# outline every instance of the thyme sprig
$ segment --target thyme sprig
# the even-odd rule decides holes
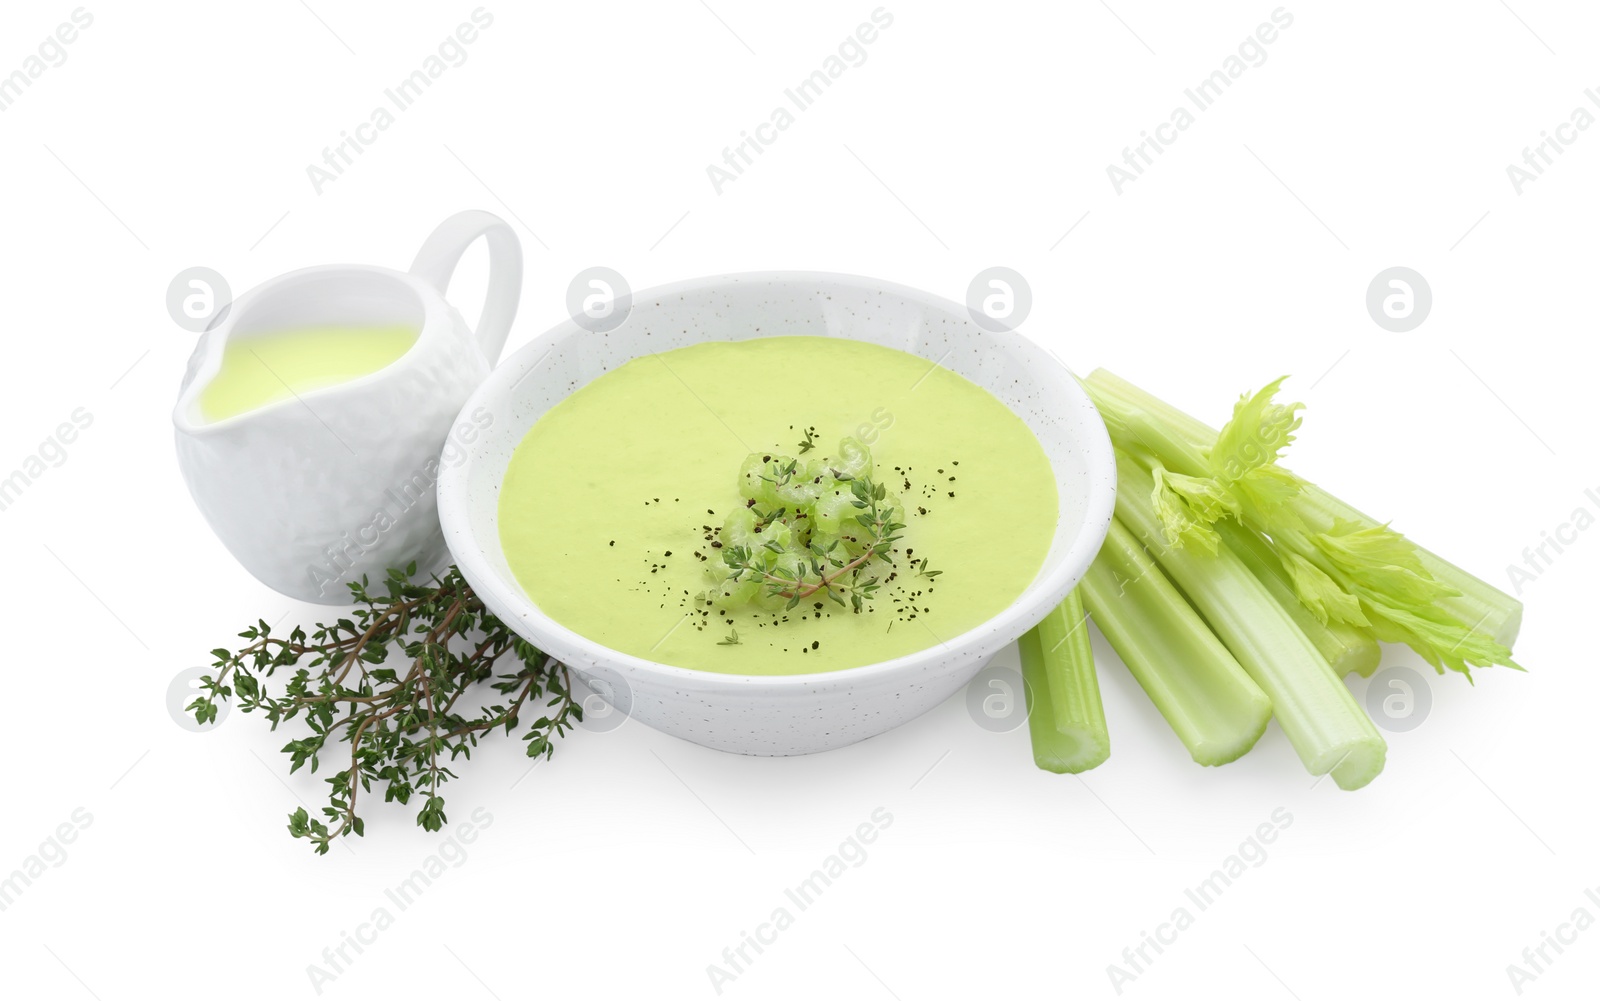
[[[441,786],[456,775],[449,766],[458,757],[469,758],[479,739],[502,727],[508,735],[522,723],[522,716],[540,713],[523,736],[528,757],[550,756],[553,740],[582,719],[582,708],[573,695],[567,668],[520,637],[487,610],[455,567],[425,583],[413,583],[416,567],[389,571],[382,594],[369,593],[366,579],[350,585],[355,611],[309,633],[297,626],[284,636],[275,636],[264,620],[237,634],[248,643],[240,650],[213,649],[215,672],[202,678],[199,695],[187,708],[201,724],[217,720],[219,702],[231,699],[243,713],[262,712],[274,731],[284,721],[301,717],[311,732],[284,745],[292,773],[307,764],[317,772],[323,753],[348,743],[347,765],[328,779],[329,798],[319,821],[301,807],[290,814],[288,828],[293,837],[307,839],[318,854],[325,854],[336,837],[365,834],[357,799],[380,783],[385,800],[405,804],[420,796],[416,824],[433,833],[447,822]],[[472,689],[501,696],[475,710],[458,709],[458,702]],[[295,670],[278,695],[268,691],[266,683],[281,668]],[[496,666],[510,654],[511,671],[496,674]],[[390,656],[398,651],[406,663],[390,667]]]

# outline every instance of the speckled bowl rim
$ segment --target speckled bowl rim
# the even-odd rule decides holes
[[[679,667],[624,653],[569,629],[544,613],[518,585],[507,586],[486,556],[471,527],[467,471],[475,460],[476,443],[466,445],[466,460],[442,468],[437,487],[439,514],[448,545],[459,569],[476,590],[487,589],[494,603],[517,610],[512,628],[537,646],[556,645],[585,651],[594,664],[653,676],[703,692],[747,692],[751,686],[802,691],[844,688],[897,673],[912,674],[934,657],[952,656],[948,670],[960,670],[970,655],[989,649],[990,653],[1019,638],[1066,598],[1100,550],[1114,513],[1116,479],[1114,454],[1104,422],[1075,375],[1046,348],[1014,330],[1019,341],[1038,351],[1041,360],[1059,371],[1066,393],[1074,399],[1074,416],[1089,473],[1083,525],[1054,570],[1037,576],[1009,606],[965,632],[901,657],[838,670],[795,674],[736,674]],[[952,301],[909,286],[864,276],[814,271],[763,271],[711,275],[632,292],[633,304],[737,284],[777,283],[811,285],[830,283],[897,295],[969,322],[967,309]],[[465,403],[461,414],[492,405],[490,397],[500,394],[507,379],[521,379],[519,360],[541,357],[569,336],[593,336],[569,318],[505,357]],[[557,645],[523,631],[532,620],[536,632],[554,636]],[[559,651],[547,650],[565,662]]]

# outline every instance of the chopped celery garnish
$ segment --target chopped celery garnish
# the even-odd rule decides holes
[[[1368,633],[1349,624],[1334,622],[1322,623],[1297,597],[1287,573],[1268,542],[1257,533],[1232,519],[1224,519],[1213,525],[1220,535],[1221,543],[1238,555],[1318,649],[1339,677],[1354,673],[1369,678],[1380,664],[1381,652],[1378,642]]]
[[[1166,542],[1162,522],[1151,499],[1155,484],[1150,472],[1118,448],[1117,459],[1119,482],[1115,513],[1188,597],[1249,675],[1270,698],[1275,717],[1308,770],[1315,775],[1331,774],[1342,789],[1363,787],[1382,770],[1387,746],[1369,719],[1318,650],[1238,556],[1224,546],[1211,555],[1193,546],[1175,548]]]
[[[1272,715],[1272,703],[1120,521],[1113,520],[1105,543],[1079,587],[1094,621],[1198,764],[1213,766],[1235,761],[1257,742]]]
[[[1279,405],[1270,399],[1278,383],[1240,401],[1228,426],[1219,433],[1102,369],[1084,380],[1118,447],[1155,460],[1167,539],[1213,548],[1216,528],[1230,514],[1269,538],[1293,590],[1320,621],[1341,622],[1370,630],[1379,639],[1405,642],[1436,667],[1469,674],[1470,667],[1500,663],[1516,667],[1508,649],[1521,623],[1521,603],[1346,505],[1277,465],[1277,455],[1298,425],[1297,404]]]
[[[1109,739],[1081,598],[1075,589],[1066,600],[1019,640],[1023,674],[1029,693],[1029,727],[1035,761],[1040,768],[1059,773],[1077,773],[1097,767],[1110,756]]]

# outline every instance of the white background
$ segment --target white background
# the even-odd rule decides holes
[[[1083,372],[1103,364],[1215,423],[1238,393],[1285,372],[1309,409],[1293,467],[1495,583],[1600,487],[1592,440],[1597,127],[1518,195],[1505,170],[1600,87],[1593,8],[1542,0],[1288,6],[1294,25],[1121,196],[1105,172],[1272,13],[1264,3],[889,4],[893,27],[736,182],[717,195],[705,172],[872,13],[874,2],[489,5],[495,22],[452,69],[319,196],[305,170],[430,54],[476,5],[278,0],[251,4],[106,4],[57,66],[0,115],[6,196],[0,202],[6,331],[0,398],[0,476],[19,466],[79,406],[95,423],[0,517],[7,764],[0,814],[0,875],[23,863],[80,806],[93,822],[0,916],[0,963],[9,997],[315,997],[308,973],[441,843],[398,807],[369,806],[367,836],[319,859],[283,830],[288,811],[323,798],[321,777],[287,776],[281,735],[239,712],[202,736],[175,726],[164,702],[169,681],[256,618],[315,621],[235,565],[193,509],[175,466],[169,410],[194,339],[166,316],[162,295],[178,270],[206,264],[242,290],[288,269],[342,259],[404,267],[432,225],[457,209],[480,206],[514,221],[528,253],[525,294],[508,352],[562,318],[567,282],[588,265],[616,267],[636,288],[716,272],[799,267],[874,275],[959,298],[980,268],[1006,264],[1029,278],[1035,305],[1022,328]],[[1596,532],[1587,533],[1531,585],[1519,659],[1531,669],[1436,678],[1407,650],[1384,658],[1428,673],[1432,709],[1420,727],[1391,735],[1388,771],[1358,794],[1312,782],[1274,725],[1249,757],[1218,771],[1198,768],[1097,636],[1113,758],[1081,779],[1034,770],[1025,728],[997,735],[974,725],[960,697],[889,735],[809,759],[767,760],[711,752],[630,723],[611,733],[577,732],[528,777],[517,740],[492,741],[447,790],[453,826],[481,808],[493,819],[466,855],[322,990],[325,995],[716,997],[706,972],[879,806],[894,817],[868,854],[729,985],[724,997],[1116,997],[1106,972],[1278,807],[1294,818],[1267,854],[1129,985],[1125,997],[1515,997],[1505,967],[1568,918],[1600,880],[1594,832]],[[1426,275],[1436,302],[1424,325],[1405,335],[1379,329],[1363,305],[1373,275],[1396,264]],[[74,8],[70,2],[9,5],[0,18],[0,74],[18,67]],[[1573,998],[1600,975],[1600,930],[1586,930],[1524,994]],[[477,251],[451,294],[470,316],[484,279]]]

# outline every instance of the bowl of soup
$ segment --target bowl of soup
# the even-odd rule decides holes
[[[567,665],[593,693],[633,719],[699,744],[740,753],[786,755],[832,749],[887,731],[939,705],[1066,597],[1096,555],[1113,514],[1116,472],[1105,426],[1070,371],[1019,331],[986,329],[956,302],[871,278],[819,273],[777,272],[714,276],[634,293],[624,321],[604,331],[578,316],[539,336],[502,363],[467,401],[465,412],[481,415],[459,461],[440,470],[439,513],[450,553],[485,605],[519,634]],[[759,583],[738,590],[739,566],[764,561]]]

